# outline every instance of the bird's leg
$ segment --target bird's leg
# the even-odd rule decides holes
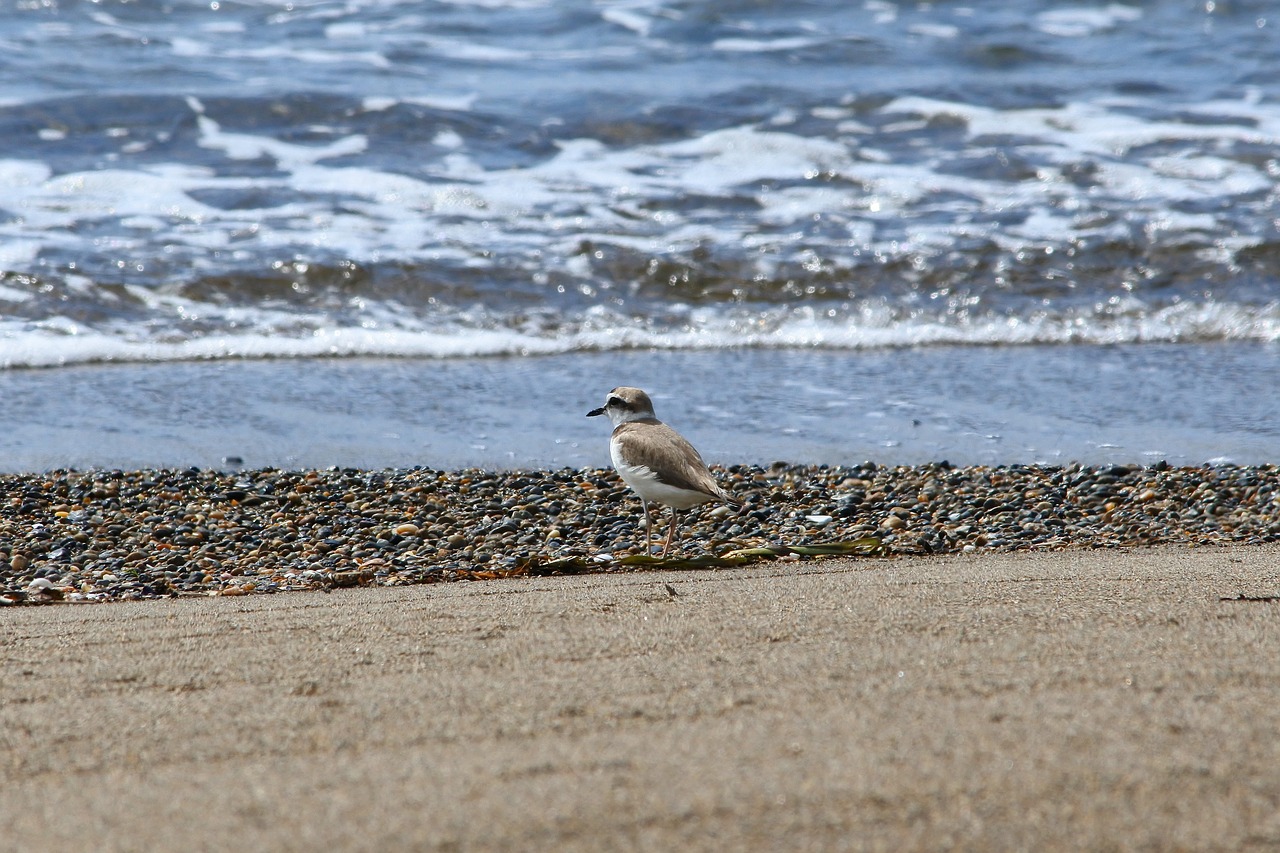
[[[647,506],[647,502],[641,497],[642,507],[642,512],[644,516],[646,533],[644,555],[651,556],[651,542],[652,526],[651,517]]]
[[[678,512],[674,505],[671,509],[671,519],[667,539],[661,556],[665,558],[672,543],[674,535],[676,531]]]

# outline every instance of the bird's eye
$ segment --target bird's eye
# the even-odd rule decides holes
[[[622,398],[615,396],[608,398],[607,407],[628,408],[625,402]]]

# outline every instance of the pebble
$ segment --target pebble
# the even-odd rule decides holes
[[[0,605],[140,599],[187,595],[249,595],[360,584],[397,585],[504,576],[533,561],[640,554],[645,530],[638,500],[609,469],[498,472],[415,469],[372,471],[336,468],[320,471],[88,470],[0,476]],[[772,544],[804,545],[878,536],[889,555],[1156,545],[1250,544],[1280,541],[1280,470],[1275,466],[956,466],[944,462],[915,466],[734,466],[715,470],[720,482],[744,503],[740,510],[717,506],[681,513],[681,552],[692,554]],[[666,509],[655,515],[655,526],[665,526]],[[601,570],[621,570],[614,561],[605,560]]]

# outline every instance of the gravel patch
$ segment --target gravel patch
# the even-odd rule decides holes
[[[602,571],[635,570],[618,561],[640,552],[644,527],[638,501],[610,469],[499,472],[414,470],[261,470],[230,473],[209,470],[69,471],[0,476],[0,605],[89,602],[189,595],[239,595],[369,584],[392,585],[516,576],[561,559],[583,558]],[[736,466],[714,469],[725,487],[744,502],[742,508],[708,507],[682,514],[680,547],[686,556],[769,545],[807,545],[877,537],[886,555],[1161,545],[1255,544],[1280,540],[1280,470],[1275,466],[1047,466],[954,467],[944,462],[917,466]]]

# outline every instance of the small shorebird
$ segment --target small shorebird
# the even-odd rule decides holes
[[[614,426],[610,442],[610,453],[614,467],[625,482],[640,497],[646,524],[646,554],[651,553],[652,525],[647,503],[653,502],[671,507],[672,517],[662,556],[666,556],[676,532],[678,511],[713,501],[721,501],[735,506],[740,503],[719,486],[696,449],[679,433],[655,417],[652,402],[644,391],[631,387],[618,387],[609,392],[605,405],[588,412],[587,417],[607,415]]]

